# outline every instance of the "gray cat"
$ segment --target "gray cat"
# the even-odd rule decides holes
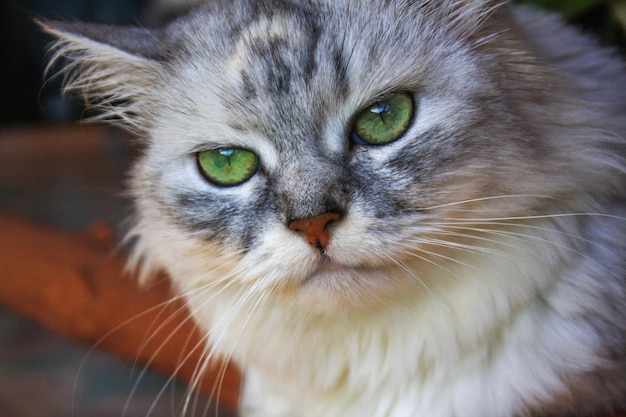
[[[146,151],[132,172],[131,189],[137,209],[133,263],[146,280],[155,270],[166,270],[207,336],[207,357],[223,356],[243,366],[246,378],[240,413],[247,417],[482,417],[592,415],[626,409],[626,74],[623,61],[553,16],[493,0],[232,0],[213,0],[162,29],[128,28],[76,23],[44,22],[47,31],[58,37],[56,57],[70,58],[65,73],[67,90],[80,92],[103,118],[116,121],[145,137]]]

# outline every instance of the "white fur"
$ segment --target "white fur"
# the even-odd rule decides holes
[[[289,417],[366,415],[374,417],[451,416],[501,417],[524,411],[525,407],[551,396],[563,394],[565,387],[556,370],[563,367],[590,369],[596,364],[593,334],[576,325],[569,326],[548,306],[542,304],[536,296],[556,284],[555,271],[563,258],[570,260],[578,255],[554,244],[564,239],[562,235],[545,230],[538,235],[534,230],[531,235],[546,240],[543,244],[527,245],[512,237],[495,239],[494,246],[504,242],[514,248],[494,257],[473,254],[458,258],[469,266],[448,261],[446,270],[434,265],[423,279],[428,288],[419,285],[371,310],[349,311],[335,315],[300,313],[282,298],[248,290],[247,286],[265,285],[246,273],[255,266],[237,267],[236,283],[229,280],[209,291],[214,281],[221,281],[231,267],[221,262],[232,258],[221,254],[210,266],[215,272],[198,274],[192,271],[207,270],[206,250],[194,257],[175,250],[158,256],[167,264],[199,322],[206,327],[218,353],[242,363],[254,364],[246,386],[243,407],[252,409],[246,416]],[[285,235],[272,243],[276,254],[305,249],[296,240]],[[311,252],[299,262],[286,264],[296,272],[307,268],[306,259],[316,257]],[[572,312],[578,308],[576,302],[562,300]],[[398,275],[399,271],[388,268],[376,273]],[[266,259],[263,266],[272,269],[272,259]],[[173,260],[187,258],[185,266]],[[261,408],[251,407],[256,403],[264,404]],[[274,396],[281,392],[286,398]]]

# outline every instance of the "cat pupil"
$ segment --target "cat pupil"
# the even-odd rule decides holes
[[[232,154],[235,151],[232,149],[224,149],[219,151],[220,154],[226,156],[228,160],[228,164],[229,166],[231,165],[230,158]]]
[[[389,104],[376,104],[369,110],[372,112],[379,115],[383,123],[385,123],[385,120],[383,114],[386,113],[390,113],[391,109]]]

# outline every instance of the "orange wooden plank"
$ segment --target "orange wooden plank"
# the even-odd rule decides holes
[[[92,236],[78,236],[47,227],[37,227],[14,216],[0,213],[0,302],[60,333],[90,344],[95,344],[130,360],[136,360],[168,374],[175,374],[183,380],[193,381],[197,367],[202,360],[202,338],[182,303],[173,301],[167,279],[162,277],[149,288],[139,288],[131,277],[123,276],[123,261],[114,255],[114,245],[107,239],[97,239]],[[233,366],[228,366],[222,375],[222,364],[216,364],[207,370],[199,385],[201,391],[213,396],[216,392],[216,384],[222,384],[218,394],[220,403],[232,409],[236,408],[240,388],[240,375]],[[107,234],[106,228],[98,228],[100,236]]]

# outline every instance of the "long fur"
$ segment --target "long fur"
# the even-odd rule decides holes
[[[79,91],[102,111],[102,118],[118,120],[146,137],[147,152],[134,168],[131,184],[138,216],[131,236],[138,238],[133,260],[144,276],[165,269],[207,336],[207,361],[219,355],[237,362],[247,370],[241,413],[247,417],[419,417],[589,416],[626,408],[626,74],[623,62],[553,16],[495,1],[211,1],[164,29],[143,31],[46,22],[45,29],[59,38],[54,59],[69,58],[67,89]],[[350,144],[346,131],[359,111],[393,91],[411,91],[418,110],[406,135],[381,148]],[[221,188],[209,184],[198,171],[196,153],[223,146],[249,149],[261,157],[262,170],[239,187]],[[287,226],[291,219],[311,217],[330,208],[341,212],[341,219],[329,226],[330,243],[320,251]]]

